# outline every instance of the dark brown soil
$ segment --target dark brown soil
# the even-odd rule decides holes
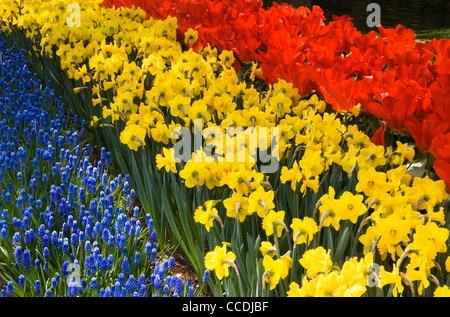
[[[198,277],[189,260],[181,248],[180,247],[174,252],[173,256],[175,260],[175,267],[171,270],[175,275],[180,274],[183,279],[186,278],[191,277],[191,282],[192,286],[196,289],[202,282],[202,277]],[[201,296],[202,297],[213,297],[213,295],[209,289],[205,287]]]

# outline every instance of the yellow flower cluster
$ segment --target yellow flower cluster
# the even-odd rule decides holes
[[[306,273],[303,279],[301,288],[295,281],[290,284],[290,290],[286,293],[290,297],[361,297],[366,291],[368,278],[372,271],[371,266],[373,263],[373,257],[370,252],[362,259],[352,258],[344,263],[341,268],[333,265],[329,252],[322,247],[309,250],[305,252],[299,262],[306,269]]]

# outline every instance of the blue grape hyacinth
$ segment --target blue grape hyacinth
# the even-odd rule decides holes
[[[175,264],[172,257],[169,261],[157,262],[164,256],[158,250],[158,237],[150,215],[141,207],[137,206],[136,195],[129,175],[115,175],[111,162],[111,153],[104,147],[99,150],[88,142],[92,139],[85,120],[73,114],[53,89],[51,81],[43,80],[33,71],[25,50],[18,52],[3,35],[0,28],[1,73],[0,81],[0,247],[10,255],[7,259],[1,258],[3,272],[10,280],[6,282],[1,294],[7,296],[44,296],[48,297],[97,296],[166,296],[175,295],[192,294],[181,281],[167,291],[165,277],[172,276]],[[162,266],[155,282],[153,269]]]

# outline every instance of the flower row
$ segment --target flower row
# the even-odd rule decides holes
[[[97,152],[88,142],[84,120],[80,121],[77,116],[71,115],[61,98],[55,95],[50,81],[44,85],[31,70],[24,51],[20,53],[10,49],[2,35],[0,39],[0,48],[2,58],[0,84],[0,129],[2,136],[0,147],[0,181],[2,192],[0,199],[0,238],[1,254],[0,275],[7,285],[2,291],[2,296],[165,296],[194,296],[194,289],[190,282],[190,278],[186,281],[172,273],[175,264],[174,257],[166,257],[159,248],[151,216],[135,205],[135,191],[130,186],[130,176],[113,176],[111,172],[111,154],[103,148]]]

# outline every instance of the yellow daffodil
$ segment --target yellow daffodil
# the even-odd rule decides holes
[[[437,287],[433,295],[435,297],[450,297],[450,288],[446,285],[442,285],[444,286]]]
[[[177,160],[174,155],[174,150],[172,147],[171,149],[163,148],[163,155],[159,154],[156,155],[156,164],[158,169],[166,168],[165,169],[166,173],[167,172],[171,171],[173,173],[177,173],[177,168],[176,166]]]
[[[205,225],[206,230],[209,232],[211,227],[213,226],[213,220],[219,221],[223,226],[221,219],[218,215],[218,210],[214,207],[217,203],[219,201],[215,200],[210,200],[203,203],[207,210],[204,210],[203,206],[199,206],[196,210],[194,214],[194,221],[202,224]]]
[[[384,266],[380,266],[380,282],[379,287],[382,288],[386,285],[389,284],[394,284],[392,295],[395,297],[397,297],[399,293],[402,293],[404,289],[403,283],[403,279],[400,273],[398,266],[394,264],[392,272],[387,272]]]
[[[285,265],[281,259],[278,259],[274,260],[271,256],[267,255],[265,255],[263,261],[264,271],[265,271],[263,275],[263,290],[265,287],[265,283],[269,283],[269,287],[272,291],[278,284],[281,278],[282,271],[285,269]]]
[[[264,218],[268,215],[269,211],[275,208],[274,199],[275,194],[273,190],[266,191],[263,186],[258,186],[249,196],[249,204],[248,208],[250,213],[256,212],[260,218]]]
[[[229,275],[229,266],[236,268],[234,261],[236,259],[236,255],[230,251],[227,252],[227,248],[225,244],[222,247],[216,246],[214,250],[207,253],[205,257],[205,265],[206,269],[210,270],[214,270],[218,279],[221,280]]]
[[[274,257],[277,253],[277,251],[276,246],[275,246],[271,243],[267,241],[262,241],[264,242],[261,242],[260,250],[263,256],[268,255],[272,257]]]
[[[365,204],[362,202],[364,198],[362,195],[355,195],[350,192],[346,191],[338,198],[340,199],[335,200],[335,205],[334,212],[338,213],[342,221],[343,220],[349,220],[353,223],[356,223],[358,217],[365,213],[367,208]]]
[[[277,237],[281,237],[282,231],[285,228],[287,232],[287,227],[284,223],[283,220],[284,222],[285,211],[281,211],[275,212],[274,210],[270,210],[267,216],[263,218],[262,222],[262,226],[263,228],[266,232],[267,236],[274,234],[274,230],[276,230]],[[276,229],[273,228],[275,227]]]
[[[332,265],[332,261],[330,257],[330,250],[326,250],[320,246],[316,248],[308,250],[303,254],[299,262],[306,270],[306,276],[311,279],[315,276],[320,273],[325,273],[330,270]]]
[[[185,35],[184,43],[187,45],[193,45],[196,41],[197,43],[198,37],[198,31],[196,31],[191,28],[190,28],[185,32],[184,36]]]
[[[295,245],[305,243],[308,247],[314,236],[318,231],[318,226],[315,220],[309,217],[305,217],[302,219],[294,218],[290,226],[293,230],[293,240]]]
[[[189,161],[179,173],[180,177],[184,179],[186,187],[191,188],[197,186],[203,186],[210,175],[210,171],[206,168],[202,162],[197,162]]]
[[[237,193],[233,193],[232,196],[224,200],[223,203],[225,207],[227,212],[227,216],[232,218],[239,219],[240,222],[244,222],[244,221],[249,214],[248,205],[248,197],[241,195]]]

